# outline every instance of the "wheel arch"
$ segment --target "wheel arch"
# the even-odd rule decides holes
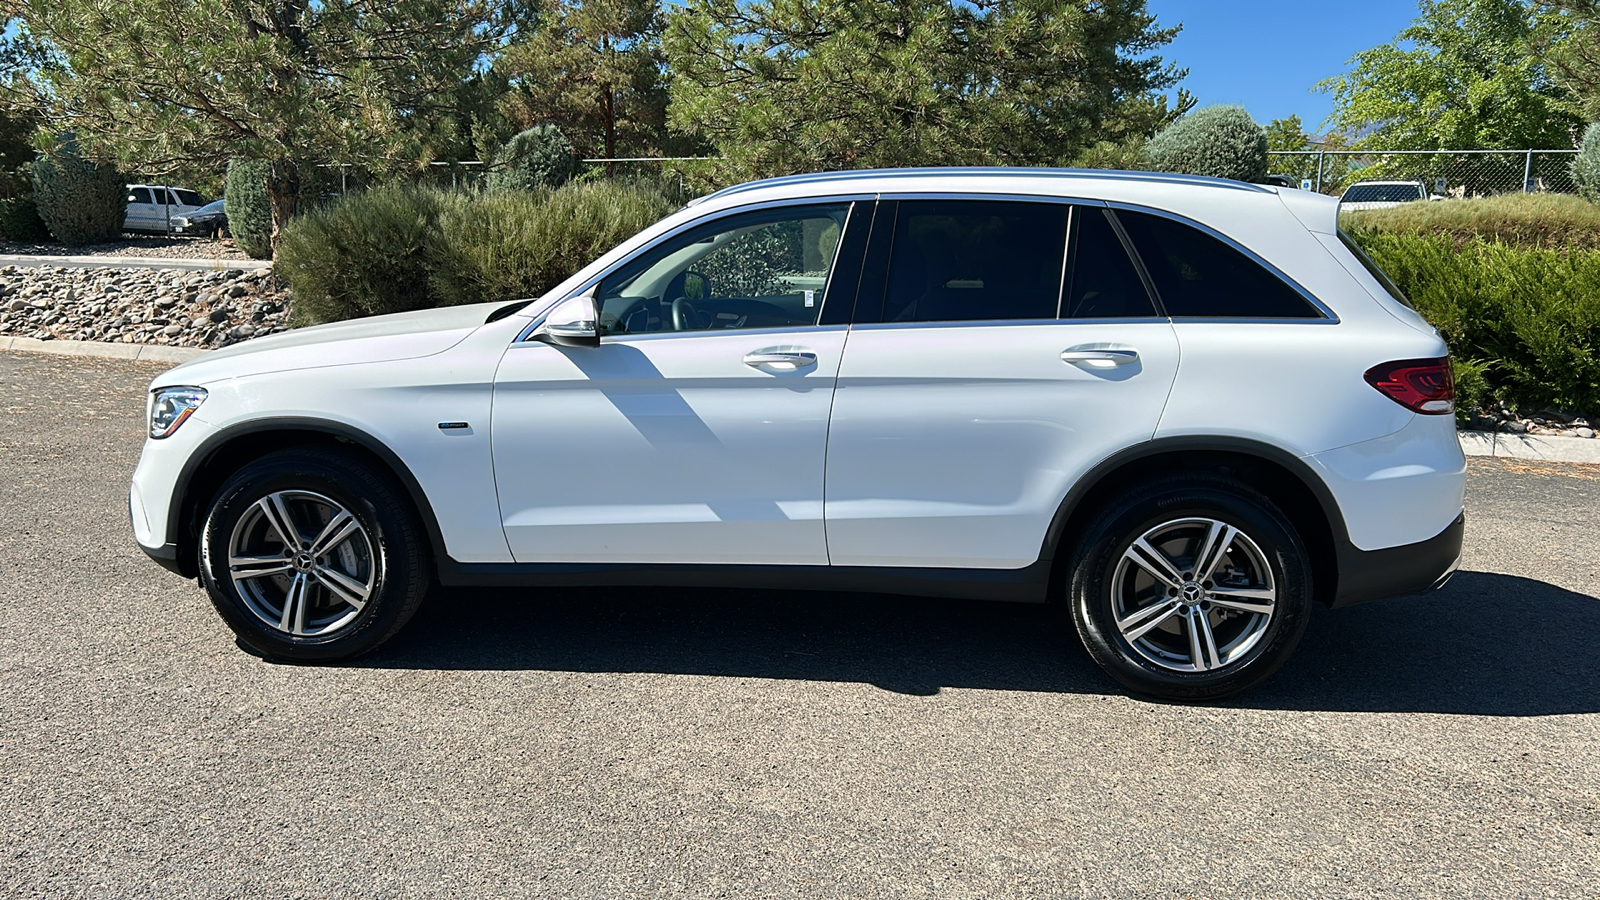
[[[1122,451],[1100,462],[1078,481],[1064,499],[1046,536],[1040,559],[1050,562],[1049,595],[1061,596],[1067,576],[1065,559],[1068,551],[1096,513],[1117,494],[1149,478],[1188,472],[1225,474],[1252,486],[1274,501],[1295,526],[1311,557],[1314,596],[1325,605],[1332,605],[1339,588],[1339,548],[1349,543],[1346,525],[1332,492],[1306,462],[1281,448],[1250,439],[1221,437],[1175,437],[1154,440]]]
[[[435,514],[418,480],[397,454],[370,433],[339,421],[296,417],[275,417],[255,420],[228,427],[209,437],[187,460],[177,479],[167,517],[167,541],[176,546],[178,571],[186,577],[198,577],[196,559],[199,531],[205,508],[222,484],[243,466],[270,453],[297,447],[327,447],[353,454],[392,476],[404,489],[424,525],[435,560],[446,559],[442,533]]]

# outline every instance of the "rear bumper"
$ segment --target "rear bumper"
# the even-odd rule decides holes
[[[1464,532],[1464,512],[1435,537],[1412,544],[1364,552],[1345,541],[1338,549],[1338,586],[1331,607],[1344,607],[1389,597],[1418,593],[1442,586],[1459,564]]]

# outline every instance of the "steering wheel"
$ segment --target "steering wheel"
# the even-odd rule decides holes
[[[671,302],[671,318],[674,331],[686,331],[695,329],[699,313],[686,297],[679,296]]]

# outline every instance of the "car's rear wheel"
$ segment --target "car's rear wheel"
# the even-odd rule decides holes
[[[1294,651],[1310,616],[1311,572],[1307,551],[1289,521],[1270,499],[1242,483],[1222,477],[1186,476],[1154,481],[1125,494],[1087,527],[1070,560],[1070,598],[1075,624],[1090,655],[1115,679],[1136,692],[1177,700],[1210,700],[1248,689],[1274,673]]]
[[[419,607],[431,580],[424,533],[400,488],[385,474],[340,453],[315,449],[276,452],[246,465],[221,487],[206,516],[200,549],[200,571],[213,604],[243,643],[269,657],[297,661],[329,661],[350,658],[371,650],[396,633]]]

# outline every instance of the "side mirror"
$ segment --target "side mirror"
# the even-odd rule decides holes
[[[545,321],[530,335],[531,339],[555,345],[575,347],[597,347],[600,343],[598,328],[598,310],[592,290],[558,302],[546,316]]]

